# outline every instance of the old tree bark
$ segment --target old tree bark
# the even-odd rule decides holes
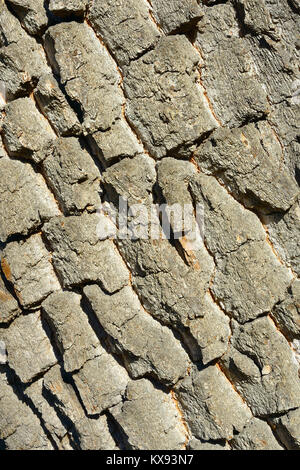
[[[299,52],[299,0],[64,0],[1,0],[0,5],[0,90],[1,122],[0,157],[0,226],[1,252],[0,303],[0,449],[171,449],[300,449],[300,310],[299,105],[300,101]],[[185,232],[178,234],[175,217],[170,217],[170,237],[114,236],[120,222],[112,217],[121,199],[127,202],[132,231],[137,203],[147,211],[160,204],[192,207],[193,226],[198,206],[204,213],[203,236],[195,247]],[[158,230],[164,218],[157,218]]]

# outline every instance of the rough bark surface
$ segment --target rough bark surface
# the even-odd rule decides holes
[[[0,0],[0,231],[1,265],[0,288],[0,450],[43,449],[78,449],[263,450],[300,449],[300,209],[299,205],[300,151],[299,0]],[[107,213],[99,211],[101,204],[117,208],[120,197],[126,199],[132,216],[137,203],[202,206],[204,210],[203,242],[195,251],[183,236],[176,237],[176,220],[170,217],[171,238],[150,239],[103,236],[98,232],[108,220]]]

